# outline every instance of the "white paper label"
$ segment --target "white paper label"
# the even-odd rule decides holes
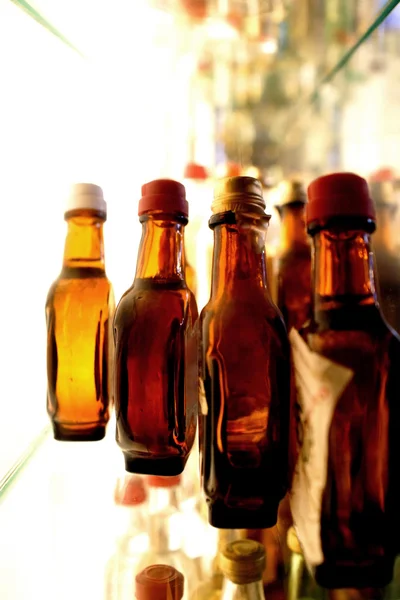
[[[297,394],[297,402],[299,406],[299,427],[302,434],[299,441],[300,451],[292,484],[290,503],[296,529],[306,560],[311,567],[322,563],[324,559],[321,542],[320,525],[322,496],[326,483],[328,455],[328,439],[330,427],[337,401],[352,378],[353,371],[334,362],[311,350],[296,330],[292,329],[289,335],[292,348]]]

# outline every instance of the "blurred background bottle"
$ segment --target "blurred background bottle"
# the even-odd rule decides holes
[[[183,550],[183,539],[185,535],[190,535],[190,531],[185,531],[185,520],[180,510],[179,497],[180,476],[169,477],[149,476],[147,480],[148,488],[148,501],[147,530],[149,538],[148,550],[141,556],[138,567],[139,570],[153,564],[162,564],[169,565],[177,569],[184,575],[186,583],[184,595],[184,599],[189,598],[197,586],[201,575],[198,563],[190,559]]]
[[[305,218],[306,192],[301,182],[293,180],[283,182],[278,186],[279,194],[279,202],[276,207],[281,219],[280,240],[278,264],[278,306],[282,313],[288,332],[293,327],[299,330],[311,316],[311,245],[306,230]]]
[[[207,225],[212,198],[212,185],[206,168],[202,165],[195,163],[188,163],[185,168],[184,175],[184,183],[190,210],[190,221],[187,226],[186,248],[190,262],[194,267],[195,279],[194,290],[199,310],[205,305],[209,298],[211,285],[212,253],[212,234]]]
[[[150,566],[138,573],[135,579],[135,596],[137,600],[180,600],[184,595],[185,581],[183,575],[173,567],[162,564],[155,564]]]
[[[211,563],[209,572],[204,573],[201,584],[196,589],[192,596],[192,600],[219,600],[222,592],[223,582],[224,577],[220,565],[219,557],[226,545],[236,540],[246,538],[246,530],[218,529],[217,540],[214,550],[214,556]]]
[[[287,546],[291,553],[289,568],[286,584],[287,586],[287,600],[328,600],[327,591],[317,585],[306,565],[296,533],[293,527],[290,527],[287,533]]]
[[[65,214],[68,227],[61,273],[49,290],[46,303],[47,343],[47,410],[52,422],[55,439],[66,441],[90,441],[103,439],[108,421],[112,388],[111,381],[112,336],[111,331],[114,308],[114,298],[112,286],[106,275],[104,255],[103,226],[107,216],[107,207],[101,187],[85,183],[73,185]]]
[[[105,600],[129,600],[133,597],[135,577],[141,557],[149,548],[147,525],[147,492],[144,481],[140,476],[128,474],[123,478],[118,479],[114,498],[117,511],[116,528],[117,535],[116,548],[106,567]]]
[[[221,596],[222,600],[262,600],[265,598],[262,580],[262,575],[265,565],[265,552],[262,545],[252,540],[237,540],[226,545],[224,549],[220,552],[219,559],[220,568],[224,576],[224,581]]]
[[[375,204],[376,210],[377,228],[373,238],[373,246],[376,262],[377,286],[379,302],[383,313],[388,322],[400,334],[400,256],[396,244],[398,237],[396,229],[396,215],[398,211],[398,193],[396,189],[396,182],[392,171],[388,169],[382,169],[372,175],[370,181],[371,194]]]

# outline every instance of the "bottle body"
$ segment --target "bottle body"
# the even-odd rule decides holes
[[[182,472],[194,440],[196,429],[197,405],[196,373],[197,351],[197,311],[192,293],[184,283],[160,283],[136,279],[134,285],[123,297],[119,303],[114,322],[114,332],[116,343],[116,379],[117,441],[124,454],[127,471],[165,475],[175,475]]]
[[[264,235],[260,236],[260,216],[256,215],[254,222],[236,223],[236,217],[231,212],[227,223],[223,222],[214,229],[215,243],[212,293],[210,301],[202,312],[200,322],[202,345],[200,383],[203,394],[200,403],[202,412],[201,421],[202,482],[209,509],[209,522],[217,528],[258,528],[271,527],[276,523],[278,506],[287,489],[287,477],[290,381],[289,348],[285,328],[277,308],[272,304],[266,286],[265,263],[265,224],[261,229]]]
[[[324,324],[304,331],[311,350],[352,371],[353,377],[337,402],[329,430],[328,445],[329,458],[321,509],[321,538],[324,561],[315,568],[315,578],[323,587],[345,588],[358,587],[363,588],[384,586],[391,580],[394,560],[393,536],[396,525],[393,512],[394,490],[390,480],[393,476],[392,465],[400,460],[398,443],[395,438],[396,421],[400,415],[396,405],[400,392],[400,342],[387,327],[378,308],[366,306],[353,311],[345,308],[320,314]]]
[[[63,268],[59,277],[50,288],[46,303],[47,343],[47,378],[48,382],[47,409],[53,425],[55,439],[63,440],[97,440],[103,438],[108,420],[111,395],[111,377],[110,368],[112,349],[112,334],[111,330],[114,307],[114,297],[112,287],[105,273],[102,255],[102,220],[87,211],[79,211],[69,221],[69,232],[67,237]]]

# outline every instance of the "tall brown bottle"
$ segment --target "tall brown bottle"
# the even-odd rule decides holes
[[[351,173],[340,173],[319,178],[310,185],[307,212],[308,231],[313,238],[315,252],[313,314],[310,325],[302,331],[301,337],[293,329],[291,334],[299,403],[299,431],[301,450],[293,482],[291,509],[307,563],[314,568],[317,582],[325,588],[380,588],[391,580],[400,531],[398,474],[400,466],[400,338],[386,325],[377,302],[373,273],[373,255],[370,244],[370,234],[375,230],[375,211],[365,180]]]
[[[311,247],[306,229],[305,218],[306,193],[301,183],[293,180],[283,182],[280,187],[282,194],[279,203],[276,207],[281,219],[281,229],[278,268],[278,306],[282,312],[288,332],[293,327],[299,330],[311,316]]]
[[[136,276],[132,286],[122,297],[116,311],[114,323],[115,353],[115,400],[117,423],[117,441],[124,454],[126,471],[171,476],[181,473],[191,450],[196,430],[198,393],[197,388],[197,308],[194,296],[186,284],[185,273],[184,229],[188,219],[188,205],[183,184],[170,180],[156,180],[144,185],[139,206],[139,215],[142,226],[142,236],[138,256]]]
[[[265,239],[269,218],[264,211],[265,206],[260,182],[250,177],[232,177],[223,180],[216,186],[210,226],[214,231],[214,250],[211,299],[202,312],[200,325],[202,340],[201,370],[200,427],[203,485],[209,508],[209,522],[217,528],[259,528],[270,527],[276,523],[278,505],[287,488],[289,399],[290,391],[290,370],[289,347],[285,327],[280,315],[269,296],[266,281]]]
[[[46,303],[47,341],[47,376],[48,382],[47,409],[53,425],[55,439],[66,441],[101,440],[104,436],[109,416],[110,392],[110,362],[112,350],[110,330],[114,308],[114,297],[112,287],[105,273],[103,234],[103,224],[106,219],[107,209],[101,188],[92,184],[78,184],[73,187],[65,215],[68,227],[61,273],[49,290]]]

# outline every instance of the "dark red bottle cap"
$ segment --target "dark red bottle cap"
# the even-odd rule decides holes
[[[353,173],[343,173],[336,173],[320,177],[313,181],[308,188],[308,197],[309,201],[306,210],[306,214],[307,226],[314,222],[325,223],[332,217],[359,217],[369,219],[375,221],[376,218],[374,205],[370,195],[368,185],[365,179]]]
[[[168,476],[159,476],[151,475],[147,477],[147,481],[148,485],[152,487],[165,488],[173,487],[179,485],[181,481],[181,475],[166,477]]]
[[[188,203],[186,199],[186,193],[184,185],[176,181],[168,179],[158,179],[142,185],[142,197],[139,202],[138,212],[139,216],[151,211],[161,211],[168,214],[178,213],[188,218]]]
[[[184,592],[184,576],[172,566],[164,565],[153,565],[146,568],[137,575],[135,579],[136,585],[136,596],[137,600],[180,600]]]
[[[208,176],[206,168],[202,165],[195,163],[188,163],[185,168],[184,175],[185,179],[206,180]]]
[[[136,506],[141,504],[146,501],[147,495],[143,479],[135,475],[128,475],[122,480],[118,480],[114,493],[114,499],[116,504],[126,506]]]

